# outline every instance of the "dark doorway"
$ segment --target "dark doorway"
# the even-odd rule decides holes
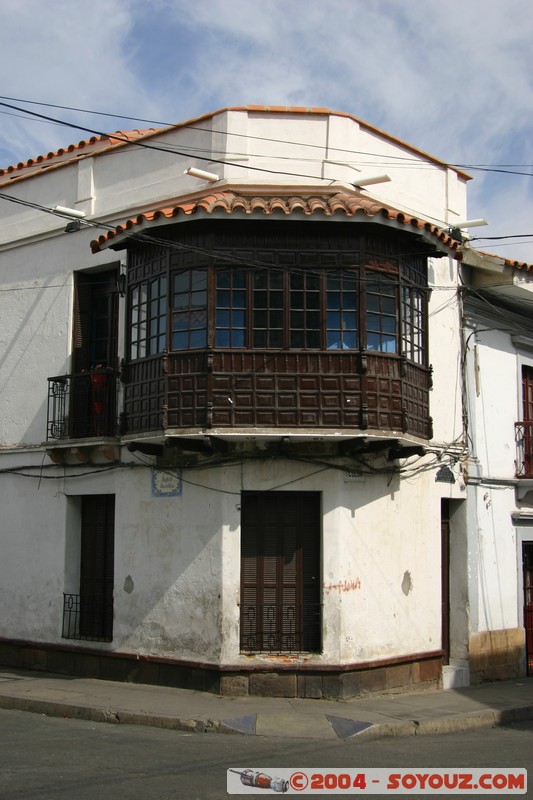
[[[443,664],[449,664],[450,654],[450,592],[449,585],[450,563],[450,500],[442,498],[441,503],[441,602],[442,636],[441,646],[444,653],[443,660]]]
[[[118,296],[116,286],[118,270],[115,268],[97,273],[86,273],[80,272],[75,274],[74,340],[73,353],[73,372],[78,373],[99,368],[117,368]]]
[[[73,358],[70,395],[70,438],[80,438],[115,434],[116,422],[116,394],[114,383],[117,367],[118,339],[118,296],[116,286],[117,268],[95,273],[75,273],[75,284],[73,339]]]
[[[114,552],[115,502],[115,495],[82,496],[80,580],[80,638],[96,640],[111,640],[113,635]]]
[[[533,542],[523,542],[523,575],[524,597],[524,623],[526,638],[526,652],[527,674],[533,676]]]
[[[320,547],[321,517],[320,492],[243,492],[242,497],[241,520],[241,618],[240,632],[241,650],[247,652],[284,652],[319,651],[321,647],[321,594]]]

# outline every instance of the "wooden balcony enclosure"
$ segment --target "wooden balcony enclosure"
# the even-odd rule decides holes
[[[163,431],[188,432],[199,430],[224,429],[228,431],[291,430],[301,430],[321,432],[378,430],[386,432],[404,432],[423,439],[431,438],[429,411],[430,370],[407,362],[400,357],[381,353],[333,352],[275,352],[196,351],[196,352],[165,354],[130,365],[128,382],[125,388],[125,424],[127,434],[144,434]]]

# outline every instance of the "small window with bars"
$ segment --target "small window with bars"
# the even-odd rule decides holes
[[[226,348],[244,348],[247,343],[246,331],[247,313],[246,272],[242,270],[231,271],[227,270],[219,270],[216,275],[216,326],[215,343],[217,347]]]
[[[174,275],[172,301],[172,350],[205,348],[207,343],[207,271],[202,269],[181,272]]]
[[[401,290],[402,351],[409,360],[417,364],[423,364],[424,360],[425,318],[425,292],[417,288],[403,286]]]
[[[253,347],[258,348],[270,348],[281,349],[284,345],[284,310],[285,306],[284,277],[282,273],[269,273],[262,271],[253,275],[253,297],[252,301],[253,327]]]
[[[130,356],[132,360],[144,358],[150,355],[161,353],[166,348],[167,304],[167,280],[165,276],[160,276],[149,281],[144,281],[133,288],[131,292],[130,309]]]
[[[320,278],[317,274],[292,273],[290,277],[289,302],[290,311],[289,316],[289,343],[291,348],[302,349],[320,349],[321,345],[320,284]]]
[[[384,275],[375,274],[367,280],[366,289],[366,337],[367,349],[371,351],[378,351],[386,353],[398,353],[396,284]]]
[[[328,349],[353,349],[358,347],[357,316],[357,282],[354,276],[327,277],[327,348]]]

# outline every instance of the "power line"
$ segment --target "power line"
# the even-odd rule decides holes
[[[22,111],[30,115],[47,121],[51,121],[64,126],[123,142],[125,144],[131,144],[131,140],[117,132],[112,134],[96,129],[61,120],[34,112],[28,111],[19,107],[0,101],[0,106],[4,106],[18,111]],[[169,146],[150,144],[139,140],[135,140],[135,147],[170,153],[174,155],[180,155],[187,158],[191,157],[190,153],[185,152]],[[307,178],[314,177],[304,173],[300,173],[277,170],[270,169],[266,167],[258,167],[247,164],[244,169],[270,174],[292,177]],[[212,157],[202,156],[197,154],[195,157],[200,160],[215,164],[220,164],[243,168],[243,164],[239,164],[223,159],[217,159]]]
[[[272,263],[259,261],[211,249],[198,247],[189,243],[185,243],[164,239],[153,235],[140,232],[124,232],[130,240],[151,244],[157,244],[168,249],[195,252],[201,255],[235,264],[273,271],[286,271],[286,268]],[[33,208],[64,219],[71,219],[64,214],[35,202],[20,199],[0,192],[0,198],[27,207]],[[83,220],[83,225],[97,229],[101,229],[112,232],[116,231],[117,224],[110,224],[95,220]],[[309,268],[291,265],[291,271],[309,274],[321,274],[323,273]],[[425,255],[419,251],[403,250],[397,253],[397,258],[400,260],[411,255]],[[330,274],[335,274],[339,270],[332,270]],[[413,233],[409,229],[406,233]],[[360,266],[359,262],[353,266]]]
[[[304,178],[314,178],[309,174],[270,169],[266,167],[253,166],[249,164],[243,165],[224,159],[217,159],[212,156],[202,156],[197,153],[193,156],[202,161],[240,168],[270,174]],[[0,106],[5,106],[57,124],[75,128],[86,132],[90,132],[103,137],[110,137],[108,133],[93,129],[26,110],[0,101]],[[165,152],[191,158],[191,154],[172,146],[152,144],[136,140],[135,147]],[[118,132],[111,137],[126,144],[133,143],[125,136],[120,136]],[[437,222],[442,228],[450,224],[437,218],[429,217],[433,222]],[[406,207],[409,213],[419,216],[418,211]],[[315,176],[315,180],[323,180],[322,176]]]
[[[172,128],[180,125],[180,123],[157,121],[85,109],[38,102],[15,98],[0,96],[0,100],[7,100],[42,106],[74,111],[87,114],[103,116],[137,122],[142,122]],[[306,142],[253,135],[246,133],[232,132],[228,134],[233,138],[243,138],[247,140],[253,140],[271,142],[278,144],[296,145],[300,147],[323,150],[325,146]],[[380,154],[363,151],[358,151],[328,146],[328,150],[355,155],[364,155],[379,158]],[[404,156],[389,155],[388,158],[394,161],[410,162],[414,165],[424,166],[416,159]],[[193,122],[195,131],[213,133],[212,128],[203,128]],[[18,109],[24,113],[32,115],[34,113],[26,109]],[[381,165],[387,164],[390,162],[377,162]],[[66,122],[56,122],[56,124],[69,124]],[[10,108],[7,103],[0,103]],[[53,118],[44,117],[45,120]],[[34,116],[43,116],[38,114]],[[283,158],[283,156],[275,156]]]
[[[165,122],[86,109],[23,99],[0,96],[0,100],[7,100],[80,113],[158,125],[166,127],[175,127],[176,123]],[[416,168],[427,168],[425,164],[420,164],[419,160],[403,156],[388,155],[387,159],[391,161],[384,161],[380,154],[343,148],[330,147],[330,151],[355,155],[363,155],[382,159],[377,162],[359,162],[371,164],[375,166],[390,166],[395,162],[404,162],[403,166],[412,166]],[[460,169],[468,169],[508,174],[523,175],[533,177],[533,173],[518,171],[510,168],[520,167],[533,169],[533,164],[466,164],[449,162],[450,166]],[[25,114],[37,117],[45,121],[103,135],[108,134],[34,112],[27,109],[17,107],[5,102],[0,102],[3,106],[12,108]],[[231,132],[229,136],[293,145],[312,148],[323,149],[323,145],[316,145],[309,143]],[[212,133],[211,129],[194,125],[194,130]],[[216,163],[220,163],[213,159],[205,159]],[[289,158],[282,156],[276,156],[283,159]]]
[[[215,159],[211,156],[202,156],[197,153],[194,156],[199,159],[211,163],[217,163],[272,174],[289,176],[294,177],[304,177],[308,178],[313,177],[305,174],[290,172],[252,166],[248,164],[245,166],[231,162],[225,159]],[[56,124],[74,128],[106,137],[110,135],[107,133],[81,126],[65,121],[53,118],[13,106],[4,102],[0,102],[0,106],[6,106]],[[144,142],[136,141],[135,146],[139,148],[146,148],[183,156],[188,158],[191,154],[178,150],[174,147],[170,147],[151,144]],[[500,240],[512,238],[529,238],[532,234],[522,234],[518,235],[514,235],[495,237],[472,237],[472,240],[479,241]],[[123,142],[131,145],[131,141],[126,137],[118,135],[113,135],[113,138]],[[446,227],[446,223],[436,218],[431,218],[441,226]],[[112,227],[97,223],[93,227],[104,227],[108,230],[113,230]],[[417,210],[409,209],[409,212],[418,216]],[[24,205],[24,201],[13,198],[13,202],[18,202]],[[5,195],[0,195],[5,199],[12,199]],[[32,206],[32,202],[27,202],[27,206]],[[46,210],[52,213],[50,209],[45,209],[42,206],[42,210]],[[36,101],[18,101],[21,102],[30,102],[34,103]],[[89,220],[84,224],[93,224]],[[68,108],[70,107],[53,106],[61,108]],[[93,112],[104,115],[104,112]],[[316,180],[322,180],[322,178],[317,177]],[[93,113],[86,110],[85,113]],[[282,140],[272,140],[275,141],[284,141]],[[316,145],[310,146],[321,147]]]
[[[513,238],[528,238],[533,237],[533,233],[528,234],[521,234],[500,236],[482,237],[470,237],[470,241],[480,241],[499,240]]]

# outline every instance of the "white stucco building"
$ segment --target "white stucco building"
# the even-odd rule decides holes
[[[465,427],[469,445],[467,489],[468,505],[469,637],[465,652],[473,680],[509,677],[533,672],[533,454],[532,436],[533,328],[531,318],[532,266],[515,263],[465,247],[463,273],[464,279],[464,337]]]
[[[321,109],[248,107],[228,109],[168,128],[98,137],[0,171],[0,524],[1,662],[50,670],[188,686],[218,692],[349,698],[367,692],[524,674],[526,665],[522,555],[531,547],[529,429],[522,404],[522,382],[533,368],[533,331],[527,316],[530,268],[474,252],[455,228],[467,217],[466,174],[348,115]],[[516,454],[515,429],[521,431],[522,457]]]

